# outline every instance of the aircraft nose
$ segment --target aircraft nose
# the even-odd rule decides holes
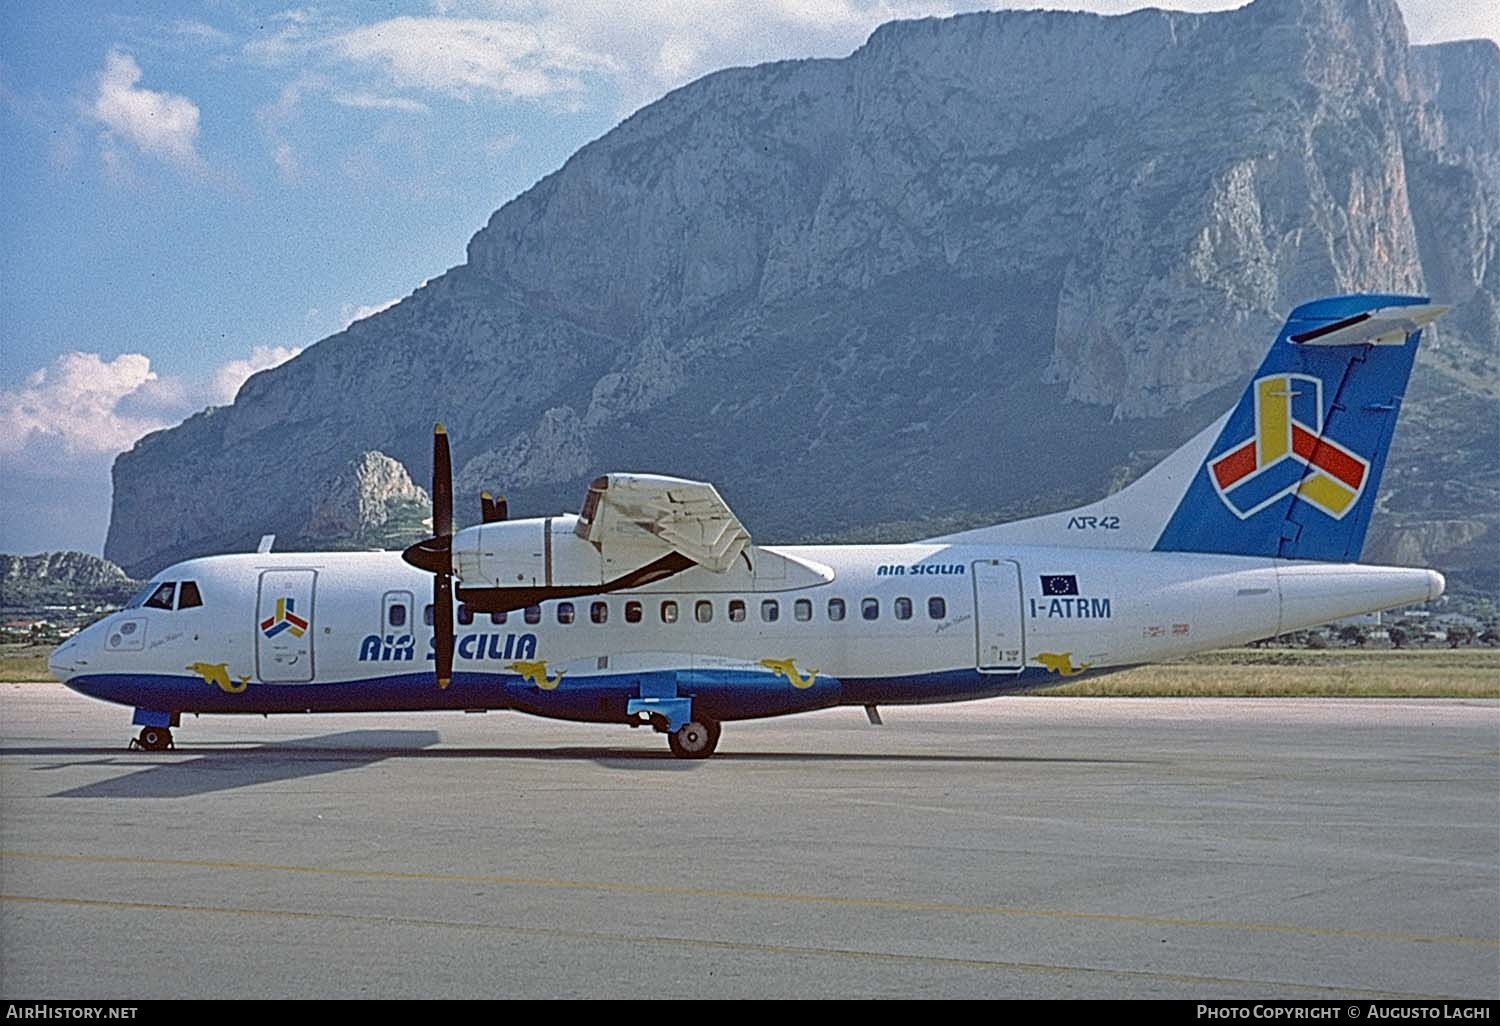
[[[55,648],[48,658],[48,669],[51,675],[60,682],[66,683],[73,678],[87,672],[91,660],[97,663],[97,657],[102,651],[100,643],[101,622],[87,626]]]
[[[83,647],[80,637],[76,636],[64,642],[52,651],[48,658],[48,669],[53,678],[65,684],[81,667],[80,658]]]
[[[1434,601],[1444,593],[1446,584],[1444,576],[1437,571],[1427,570],[1428,586],[1428,601]]]

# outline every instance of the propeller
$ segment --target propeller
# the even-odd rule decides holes
[[[508,506],[507,501],[503,496],[497,499],[492,496],[488,491],[483,491],[480,496],[481,510],[481,519],[483,523],[504,522],[508,517]]]
[[[446,430],[439,422],[434,428],[432,472],[433,536],[409,547],[402,554],[405,562],[434,574],[434,615],[436,682],[439,689],[445,689],[451,681],[454,643],[452,563],[453,514],[450,450]]]

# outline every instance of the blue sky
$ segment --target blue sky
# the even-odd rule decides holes
[[[226,404],[249,373],[275,363],[393,301],[463,260],[465,244],[491,213],[641,105],[713,69],[779,58],[846,55],[883,21],[995,5],[925,0],[718,0],[707,2],[545,0],[345,3],[296,8],[232,0],[124,4],[34,1],[0,7],[0,375],[0,553],[66,548],[101,551],[109,510],[109,464],[137,438],[211,404]],[[1403,0],[1410,35],[1419,42],[1483,35],[1500,39],[1500,4]],[[1038,4],[1117,13],[1140,5],[1111,0]],[[1186,0],[1162,6],[1214,11],[1238,3]]]

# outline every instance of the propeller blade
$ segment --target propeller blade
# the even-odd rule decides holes
[[[451,681],[454,649],[454,618],[451,574],[445,572],[434,575],[434,621],[435,671],[438,689],[446,689]]]
[[[487,523],[504,522],[508,517],[508,505],[506,500],[503,496],[498,499],[494,498],[488,491],[483,491],[480,498],[482,522]]]
[[[434,429],[432,481],[433,532],[436,537],[450,537],[453,533],[453,516],[451,459],[448,439],[445,427],[439,422]]]
[[[451,681],[454,643],[452,580],[452,546],[453,522],[451,457],[448,437],[444,425],[438,422],[434,427],[432,478],[434,544],[422,555],[432,554],[431,567],[434,573],[434,616],[435,675],[438,689],[445,689]]]

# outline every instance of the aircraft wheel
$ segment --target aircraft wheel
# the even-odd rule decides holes
[[[173,746],[173,740],[170,729],[162,727],[148,727],[143,728],[136,741],[140,748],[150,751],[163,751]]]
[[[687,759],[701,759],[709,757],[716,749],[721,733],[721,727],[717,721],[709,719],[689,721],[677,731],[668,735],[669,745],[674,756]]]

